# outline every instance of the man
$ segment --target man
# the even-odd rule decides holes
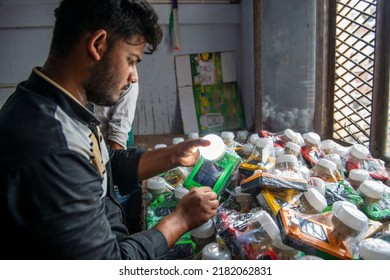
[[[132,130],[132,125],[134,118],[139,90],[139,86],[138,82],[132,82],[128,91],[121,96],[117,103],[113,106],[105,106],[93,105],[93,110],[95,115],[100,122],[101,133],[106,141],[112,149],[125,149],[127,146],[129,132]]]
[[[136,104],[139,92],[138,75],[138,71],[135,64],[129,80],[129,87],[127,91],[123,93],[114,106],[102,106],[95,104],[91,104],[95,115],[100,122],[100,128],[103,136],[112,149],[125,149],[127,146],[128,134],[132,129],[132,125],[134,118],[136,108]]]
[[[210,145],[208,141],[201,139],[190,140],[162,149],[142,153],[136,150],[110,150],[110,155],[98,128],[98,121],[85,105],[89,102],[104,106],[113,105],[128,88],[131,76],[145,49],[150,53],[154,52],[162,37],[162,33],[155,11],[145,0],[63,0],[55,11],[56,19],[49,55],[43,66],[34,68],[28,80],[20,83],[0,111],[0,208],[0,218],[2,222],[2,240],[10,245],[0,249],[1,259],[150,259],[163,258],[167,251],[182,234],[204,223],[216,214],[218,203],[217,196],[209,187],[193,188],[181,201],[175,211],[152,229],[129,236],[123,221],[123,212],[114,194],[113,184],[125,189],[143,179],[151,177],[180,165],[187,166],[195,164],[198,154],[197,147]]]
[[[135,64],[134,66],[134,70],[130,78],[130,88],[122,95],[114,106],[101,106],[90,103],[89,105],[100,123],[99,126],[104,139],[112,149],[125,149],[127,146],[128,134],[132,127],[132,123],[134,118],[139,89],[138,80],[138,74]],[[141,230],[142,197],[142,191],[140,183],[134,186],[130,186],[125,190],[130,193],[125,195],[121,195],[117,186],[114,186],[117,197],[124,210],[125,218],[125,222],[130,234]]]
[[[129,88],[119,99],[114,106],[101,106],[90,103],[89,105],[100,123],[99,126],[104,139],[112,149],[125,149],[127,146],[128,134],[131,129],[134,118],[139,89],[138,78],[138,72],[134,64],[134,70],[130,78],[130,83]],[[131,188],[131,192],[125,195],[121,195],[117,186],[114,186],[117,197],[124,210],[125,218],[125,222],[130,234],[141,230],[142,196],[142,191],[140,183],[134,186],[129,186],[130,189],[126,189],[127,193]]]

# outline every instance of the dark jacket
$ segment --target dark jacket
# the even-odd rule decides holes
[[[0,259],[153,259],[162,257],[167,251],[166,240],[160,232],[153,229],[129,236],[123,221],[123,211],[114,195],[113,184],[120,186],[138,185],[137,168],[141,153],[135,150],[108,151],[104,141],[97,131],[98,122],[93,114],[58,86],[34,69],[28,80],[20,83],[0,111],[0,201],[1,239],[3,244],[0,254]],[[98,139],[94,144],[93,139]]]

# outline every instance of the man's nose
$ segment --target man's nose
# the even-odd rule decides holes
[[[134,65],[132,66],[132,70],[129,75],[128,79],[129,83],[137,83],[138,81],[138,74],[137,67],[138,66]]]

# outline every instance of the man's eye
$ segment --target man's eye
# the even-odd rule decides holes
[[[128,59],[128,62],[130,66],[132,66],[136,65],[141,62],[141,59],[134,60],[132,59]]]

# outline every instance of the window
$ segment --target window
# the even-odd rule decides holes
[[[330,62],[330,85],[329,90],[332,94],[332,105],[328,106],[326,116],[333,116],[328,134],[334,139],[346,144],[360,143],[368,147],[373,156],[381,158],[387,161],[390,159],[390,129],[388,124],[390,120],[389,101],[389,21],[389,1],[383,0],[330,0],[329,11],[329,38],[335,38],[334,42],[329,42],[329,58],[333,57],[334,61]]]
[[[237,4],[241,1],[237,0],[178,0],[178,4]],[[172,0],[149,0],[147,1],[153,4],[171,4],[172,2]]]
[[[336,8],[336,38],[335,59],[334,116],[333,136],[335,139],[342,140],[349,143],[359,143],[369,146],[372,108],[373,81],[374,71],[375,43],[376,14],[377,4],[376,0],[369,1],[351,0],[338,0]]]

